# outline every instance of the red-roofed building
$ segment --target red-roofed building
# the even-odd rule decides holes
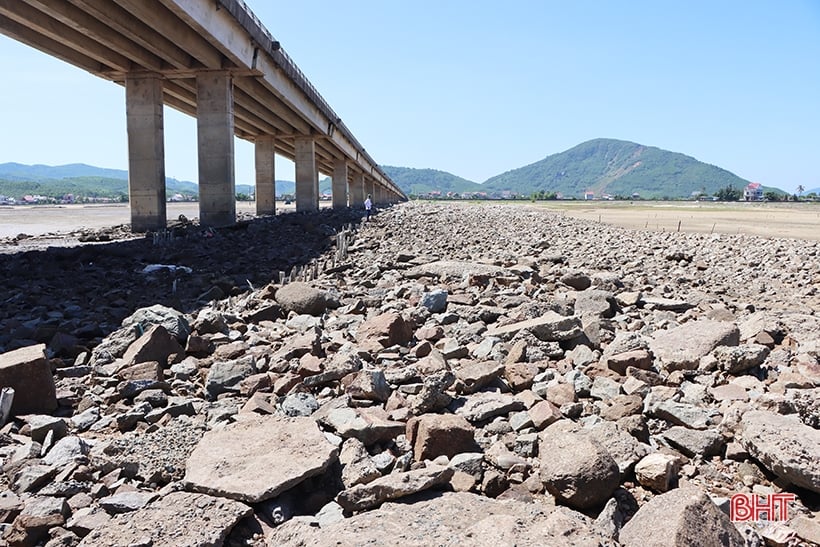
[[[744,188],[744,201],[763,201],[763,188],[761,184],[752,182]]]

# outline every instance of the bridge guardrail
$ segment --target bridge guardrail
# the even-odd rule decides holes
[[[320,110],[354,146],[359,154],[364,157],[385,180],[390,182],[394,190],[404,194],[386,174],[364,148],[308,79],[274,37],[264,26],[243,0],[218,0],[218,4],[226,9],[272,57],[276,63],[285,73]]]

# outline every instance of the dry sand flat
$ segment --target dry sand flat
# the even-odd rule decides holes
[[[14,237],[22,233],[32,236],[39,236],[54,232],[67,232],[82,228],[102,228],[130,223],[130,211],[127,204],[104,204],[78,205],[42,206],[0,206],[0,238]],[[167,218],[170,220],[177,219],[181,213],[191,220],[199,215],[198,203],[167,203]],[[237,202],[237,213],[253,214],[255,207],[254,202]],[[284,205],[284,202],[276,202],[277,211],[295,211],[295,204]]]
[[[543,206],[551,209],[563,211],[566,215],[576,218],[599,221],[632,229],[645,229],[655,231],[677,231],[699,233],[744,234],[770,237],[820,240],[820,204],[814,203],[736,203],[732,204],[692,202],[684,203],[656,202],[547,202]]]
[[[598,221],[633,229],[646,229],[656,231],[677,231],[679,222],[681,232],[741,234],[814,240],[820,240],[820,203],[785,204],[739,203],[734,204],[681,202],[546,202],[535,205],[562,212],[571,217]],[[24,206],[0,207],[0,238],[14,237],[21,233],[36,236],[54,232],[65,232],[81,228],[101,228],[129,223],[129,210],[126,204],[115,205]],[[198,217],[198,203],[168,203],[168,219],[176,219],[181,213],[191,219]],[[241,202],[237,204],[237,213],[253,214],[254,202]],[[277,211],[295,211],[295,206],[277,202]]]

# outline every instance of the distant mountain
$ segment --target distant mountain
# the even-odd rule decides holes
[[[28,165],[17,163],[5,163],[0,165],[0,194],[15,196],[15,191],[53,196],[71,193],[87,195],[94,194],[108,197],[127,193],[127,171],[123,170],[102,168],[83,164],[70,164],[58,166],[38,165]],[[166,181],[166,191],[170,194],[178,193],[195,194],[199,191],[197,184],[189,181],[181,181],[167,176]]]
[[[423,194],[438,190],[444,194],[448,192],[480,192],[485,189],[479,184],[462,178],[447,172],[431,169],[416,169],[404,167],[381,166],[385,173],[407,194]]]
[[[540,161],[488,179],[482,186],[490,190],[510,190],[526,195],[539,191],[560,193],[565,196],[581,197],[585,191],[593,191],[597,197],[603,194],[629,196],[636,193],[645,198],[672,198],[689,197],[694,192],[704,191],[711,195],[719,189],[731,185],[739,189],[745,187],[749,182],[721,168],[701,162],[689,156],[631,142],[611,139],[596,139],[578,145],[564,152],[548,156]]]
[[[70,194],[89,196],[114,197],[127,194],[127,182],[128,172],[124,170],[102,168],[84,164],[72,164],[56,166],[40,165],[28,165],[17,163],[2,163],[0,167],[0,194],[18,198],[26,194],[37,194],[55,197]],[[198,185],[193,182],[166,177],[166,192],[169,197],[176,193],[194,195],[198,193]],[[293,181],[276,180],[276,195],[293,194],[295,185]],[[237,184],[236,193],[252,194],[255,190],[253,185]]]

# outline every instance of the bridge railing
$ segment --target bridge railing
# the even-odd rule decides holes
[[[260,46],[270,54],[276,63],[282,70],[319,109],[331,122],[354,146],[359,154],[367,160],[382,177],[393,185],[395,190],[402,192],[398,188],[368,153],[343,122],[286,52],[274,38],[243,0],[218,0],[219,4],[229,12],[249,33]]]

